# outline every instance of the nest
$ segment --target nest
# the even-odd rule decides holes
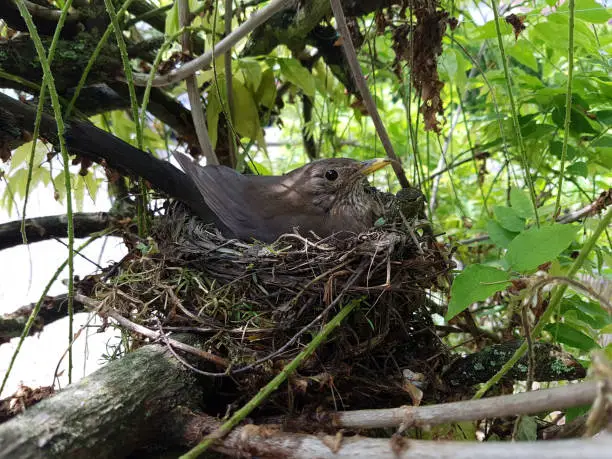
[[[96,294],[129,320],[156,331],[196,333],[204,344],[204,349],[229,361],[224,377],[217,378],[220,408],[253,395],[299,352],[339,309],[352,300],[360,304],[335,332],[294,374],[287,390],[278,391],[266,406],[272,412],[309,408],[378,407],[409,401],[405,380],[406,371],[429,374],[438,372],[448,356],[433,327],[429,291],[440,288],[451,265],[447,255],[435,241],[427,223],[408,207],[397,206],[396,198],[381,194],[386,200],[386,214],[371,231],[358,235],[320,239],[312,235],[286,234],[272,244],[252,244],[224,238],[217,230],[191,216],[180,205],[174,205],[158,220],[154,233],[157,246],[149,255],[127,258],[115,272],[119,274],[97,285]]]

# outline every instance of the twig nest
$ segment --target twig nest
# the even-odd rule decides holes
[[[354,299],[361,303],[328,343],[319,348],[313,357],[302,365],[292,384],[315,407],[331,394],[307,390],[312,385],[333,385],[346,403],[354,396],[353,405],[376,406],[373,399],[363,399],[364,394],[386,398],[399,396],[403,403],[407,394],[402,385],[402,369],[427,373],[443,364],[446,353],[434,331],[427,299],[429,290],[440,288],[450,267],[449,259],[433,238],[426,222],[419,218],[419,211],[406,217],[399,202],[386,202],[387,213],[378,226],[363,234],[340,234],[323,240],[313,235],[286,234],[270,245],[225,239],[217,230],[192,217],[180,206],[173,206],[158,222],[155,233],[159,254],[135,258],[125,264],[120,274],[100,287],[98,295],[113,295],[115,307],[131,320],[154,330],[197,332],[205,341],[207,350],[231,361],[238,393],[253,392],[278,371],[278,366],[294,357],[339,307]]]

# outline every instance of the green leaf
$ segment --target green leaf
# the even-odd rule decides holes
[[[612,324],[612,315],[608,314],[607,311],[603,309],[601,305],[597,303],[584,301],[576,295],[571,297],[563,299],[561,305],[561,316],[566,317],[567,313],[572,312],[576,313],[576,318],[592,327],[593,329],[598,330],[602,333],[604,328]]]
[[[497,34],[494,19],[482,25],[476,29],[476,33],[474,39],[479,40],[489,39],[496,38]],[[512,27],[506,22],[502,19],[499,20],[500,30],[502,35],[508,35],[512,34]]]
[[[571,408],[567,408],[563,411],[565,412],[566,423],[570,422],[575,419],[586,414],[590,411],[591,405],[592,404],[588,404],[583,406]]]
[[[495,293],[504,289],[510,284],[510,277],[508,273],[495,268],[479,264],[474,264],[465,268],[454,280],[451,289],[451,298],[445,318],[448,321],[464,310],[471,304],[479,301],[483,301]]]
[[[582,161],[577,161],[567,167],[566,172],[571,175],[576,176],[580,176],[586,178],[588,177],[588,168],[586,163]]]
[[[279,59],[278,61],[282,72],[286,79],[302,90],[308,97],[314,97],[316,89],[315,79],[308,69],[306,69],[297,59]]]
[[[558,323],[553,323],[545,325],[545,330],[551,334],[555,340],[563,344],[585,351],[589,351],[594,348],[599,348],[599,345],[590,337],[581,331],[574,327],[565,323],[556,322]]]
[[[599,138],[594,140],[591,144],[591,146],[599,148],[612,148],[612,135],[603,135],[603,136]]]
[[[509,231],[500,225],[497,221],[493,220],[489,220],[487,223],[487,232],[492,242],[497,246],[503,248],[507,248],[509,243],[520,233]]]
[[[526,191],[516,188],[512,188],[510,194],[510,200],[512,209],[514,209],[519,216],[526,219],[534,217],[534,211],[531,199],[529,195]]]
[[[538,65],[535,53],[533,51],[530,47],[529,43],[523,40],[518,40],[520,41],[516,41],[514,45],[508,47],[508,51],[509,55],[518,61],[522,64],[534,70],[538,71]]]
[[[525,227],[525,220],[521,218],[516,210],[512,208],[500,206],[496,206],[493,210],[496,218],[502,227],[509,231],[516,232],[522,231]]]
[[[93,171],[90,170],[88,174],[84,176],[77,176],[83,180],[88,193],[92,200],[95,201],[99,188],[100,188],[101,180],[97,180],[94,176]]]
[[[549,144],[550,150],[553,155],[559,159],[561,159],[562,155],[562,151],[563,143],[560,141],[551,141]],[[566,153],[566,160],[571,160],[576,157],[577,153],[577,149],[568,143]]]
[[[170,10],[166,13],[165,22],[165,34],[167,37],[172,35],[179,31],[178,2],[174,2],[174,3]]]
[[[575,17],[587,22],[595,24],[605,24],[612,16],[609,10],[593,0],[575,0]],[[567,3],[565,3],[561,6],[560,6],[558,11],[566,14],[569,12]]]
[[[257,175],[262,175],[266,176],[272,175],[272,171],[262,163],[257,161],[250,161],[249,163]]]
[[[257,91],[261,82],[262,78],[262,71],[260,62],[253,59],[244,58],[238,61],[239,67],[244,74],[244,81],[246,86],[250,87],[253,91]]]
[[[268,108],[273,108],[275,104],[276,94],[276,84],[273,70],[269,68],[262,73],[261,80],[256,92],[255,97],[256,101],[261,105]]]
[[[525,272],[536,268],[542,264],[555,259],[575,238],[578,228],[570,225],[555,224],[555,225],[538,228],[531,228],[521,233],[510,243],[505,257],[511,268],[520,272]]]
[[[522,416],[519,423],[517,433],[517,440],[522,441],[533,441],[537,440],[537,429],[538,425],[534,417],[530,416]]]
[[[240,135],[254,140],[258,138],[260,134],[261,128],[258,111],[252,92],[247,89],[240,81],[234,78],[233,80],[234,98],[234,108],[235,106],[234,121],[236,130]]]
[[[570,119],[570,131],[575,134],[588,133],[595,133],[597,132],[583,113],[572,107]],[[554,109],[551,114],[551,119],[558,127],[564,129],[566,107],[562,106]]]

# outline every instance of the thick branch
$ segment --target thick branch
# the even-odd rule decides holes
[[[13,0],[0,0],[0,16],[10,28],[23,32],[28,32],[27,28]],[[45,36],[52,36],[57,25],[57,19],[59,18],[60,10],[47,9],[39,6],[40,10],[48,14],[33,14],[33,20],[40,35]],[[68,15],[61,33],[61,37],[68,38],[73,37],[78,33],[82,26],[79,26],[77,15]],[[29,2],[27,3],[31,5],[38,6]]]
[[[198,386],[192,373],[183,369],[165,348],[159,345],[150,345],[141,348],[117,361],[112,362],[52,397],[42,401],[25,412],[0,426],[0,458],[52,458],[56,457],[89,458],[94,454],[97,458],[125,457],[136,449],[161,440],[157,436],[167,419],[170,408],[181,404],[194,405],[202,398],[202,388]]]
[[[58,215],[25,219],[25,224],[26,234],[28,243],[37,242],[57,238],[66,237],[67,231],[67,219],[65,215]],[[113,220],[107,213],[101,212],[95,213],[77,213],[73,214],[74,229],[75,237],[80,238],[89,236],[94,233],[107,229],[112,225]],[[21,225],[21,220],[0,224],[0,250],[6,249],[23,243],[22,236],[20,231]]]
[[[318,24],[326,17],[330,16],[332,12],[329,0],[312,0],[300,3],[299,8],[280,12],[276,14],[261,28],[255,31],[249,39],[243,52],[244,55],[264,55],[270,53],[278,44],[283,44],[291,49],[303,46],[305,39]],[[342,0],[343,9],[347,16],[360,16],[394,4],[403,3],[398,0]]]
[[[455,459],[472,458],[496,458],[537,457],[541,459],[554,459],[582,457],[607,458],[612,447],[612,435],[605,433],[596,439],[565,440],[545,442],[464,442],[415,440],[404,438],[398,436],[390,439],[380,439],[357,436],[343,437],[339,435],[312,435],[282,432],[277,426],[267,426],[245,425],[218,442],[214,448],[223,453],[238,457],[327,458],[339,459],[380,458],[386,459],[417,458],[451,458]],[[196,443],[200,436],[215,430],[220,423],[209,416],[180,412],[175,414],[176,420],[169,427],[177,441],[190,446]]]
[[[470,386],[487,381],[502,368],[522,344],[522,340],[518,340],[486,347],[480,351],[455,360],[444,373],[443,377],[452,387],[465,386]],[[582,378],[586,376],[586,371],[574,357],[555,346],[547,343],[534,343],[536,358],[534,372],[535,381],[548,381],[571,380]],[[507,377],[513,380],[526,380],[528,365],[527,354],[508,373]]]
[[[62,94],[70,88],[76,87],[89,59],[98,43],[99,38],[93,34],[82,33],[76,40],[59,40],[56,52],[57,57],[52,61],[51,68],[58,93]],[[21,35],[11,39],[0,41],[0,68],[6,73],[18,76],[26,81],[40,83],[42,79],[42,68],[38,60],[34,44],[28,35]],[[123,68],[116,47],[113,43],[106,43],[88,76],[88,84],[102,83],[109,81],[113,81]],[[42,37],[43,46],[49,48],[51,38]]]

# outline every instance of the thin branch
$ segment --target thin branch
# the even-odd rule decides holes
[[[560,211],[561,199],[567,154],[567,150],[570,133],[570,125],[572,109],[572,85],[574,61],[574,28],[575,4],[575,0],[568,0],[569,15],[568,32],[568,71],[566,93],[566,108],[564,124],[564,134],[562,146],[562,150],[560,163],[559,181],[557,195],[553,215],[555,218]]]
[[[28,243],[43,241],[51,239],[66,237],[68,220],[66,215],[58,215],[56,216],[51,216],[31,218],[24,220],[24,225]],[[79,238],[88,237],[95,233],[108,229],[112,226],[115,221],[107,212],[97,212],[95,213],[77,213],[73,214],[74,229],[74,237]],[[0,250],[23,244],[22,237],[20,231],[22,221],[14,221],[0,224]]]
[[[518,146],[521,162],[525,177],[525,181],[528,187],[534,212],[534,217],[536,228],[540,226],[535,188],[530,171],[526,148],[524,142],[519,119],[519,111],[514,98],[513,89],[502,37],[499,21],[499,17],[502,7],[498,12],[498,2],[495,0],[490,0],[491,7],[494,15],[494,23],[496,31],[498,43],[505,79],[515,133],[518,141]]]
[[[66,192],[67,231],[68,241],[68,290],[70,295],[68,299],[68,308],[71,319],[69,323],[69,343],[72,339],[72,294],[74,290],[74,236],[72,198],[72,181],[69,166],[70,165],[65,136],[65,126],[61,110],[57,88],[56,88],[50,66],[50,63],[36,27],[30,14],[22,0],[15,0],[15,3],[19,10],[26,24],[37,53],[40,64],[43,70],[43,83],[47,85],[50,97],[57,128],[57,132],[61,155],[63,163],[64,185]],[[68,376],[69,382],[72,382],[72,353],[71,349],[69,355]]]
[[[76,294],[74,298],[93,310],[100,310],[99,315],[105,315],[115,320],[123,327],[134,332],[154,340],[161,339],[160,333],[151,330],[141,325],[132,322],[113,309],[103,304],[105,302],[98,302],[82,294]],[[174,347],[188,353],[195,355],[200,358],[204,359],[224,368],[228,367],[228,362],[224,359],[208,352],[202,350],[176,340],[169,338],[163,339]],[[214,373],[215,377],[220,374]]]
[[[44,297],[37,315],[32,325],[28,330],[27,335],[31,336],[41,331],[47,325],[68,316],[67,305],[67,295],[64,294],[53,297]],[[11,313],[0,316],[0,345],[12,338],[20,336],[23,331],[28,319],[36,307],[38,303],[31,303],[31,304],[23,306]],[[84,310],[84,305],[78,301],[74,301],[74,313],[79,312]]]
[[[185,79],[186,86],[191,109],[191,113],[201,152],[205,157],[208,165],[219,165],[219,162],[212,146],[208,132],[202,103],[195,74],[190,74]],[[181,28],[185,28],[190,24],[189,0],[179,0],[178,5],[179,24]],[[190,30],[185,30],[181,37],[182,50],[184,55],[191,55],[190,34]]]
[[[224,65],[226,86],[227,102],[227,112],[226,116],[228,121],[228,127],[234,123],[234,119],[233,115],[234,111],[234,103],[232,67],[232,60],[231,50],[228,50],[225,54]],[[224,36],[230,36],[232,29],[233,7],[233,0],[225,0],[224,25]],[[230,167],[235,167],[237,164],[237,160],[235,135],[233,133],[231,128],[230,130],[230,137],[228,145]]]
[[[387,132],[381,119],[362,72],[352,40],[340,0],[330,0],[333,12],[342,40],[342,46],[357,87],[374,124],[388,157],[394,160],[392,166],[402,188],[409,188],[410,184],[401,165],[400,158],[396,155]]]
[[[211,64],[214,55],[221,55],[227,52],[243,38],[265,22],[276,13],[291,7],[296,3],[296,0],[273,0],[267,5],[253,14],[242,24],[238,27],[229,35],[217,43],[213,50],[208,51],[200,56],[177,69],[164,75],[157,76],[153,80],[153,87],[170,85],[184,80],[188,75],[192,75],[199,70],[206,68]],[[133,80],[135,85],[146,86],[148,79],[148,74],[134,73]]]
[[[464,401],[424,406],[405,406],[397,408],[349,411],[320,414],[322,420],[331,414],[331,421],[334,426],[340,428],[385,428],[402,426],[408,428],[414,426],[429,426],[466,421],[474,421],[489,418],[499,418],[518,415],[526,415],[565,409],[585,405],[592,403],[597,395],[597,381],[591,381],[549,389],[545,389],[517,394],[499,396],[476,400]]]
[[[437,166],[430,178],[434,178],[434,182],[432,186],[432,190],[429,202],[429,214],[431,219],[432,217],[437,205],[437,195],[441,176],[443,172],[450,170],[451,166],[446,163],[446,153],[450,145],[452,139],[452,135],[457,124],[462,111],[462,106],[460,103],[456,108],[452,118],[450,128],[445,140]],[[478,61],[482,56],[486,49],[486,43],[483,43],[480,48],[477,57],[472,61],[476,64],[469,70],[468,79],[474,78],[479,71],[483,74],[485,73],[476,65]],[[467,96],[467,89],[463,96]]]

